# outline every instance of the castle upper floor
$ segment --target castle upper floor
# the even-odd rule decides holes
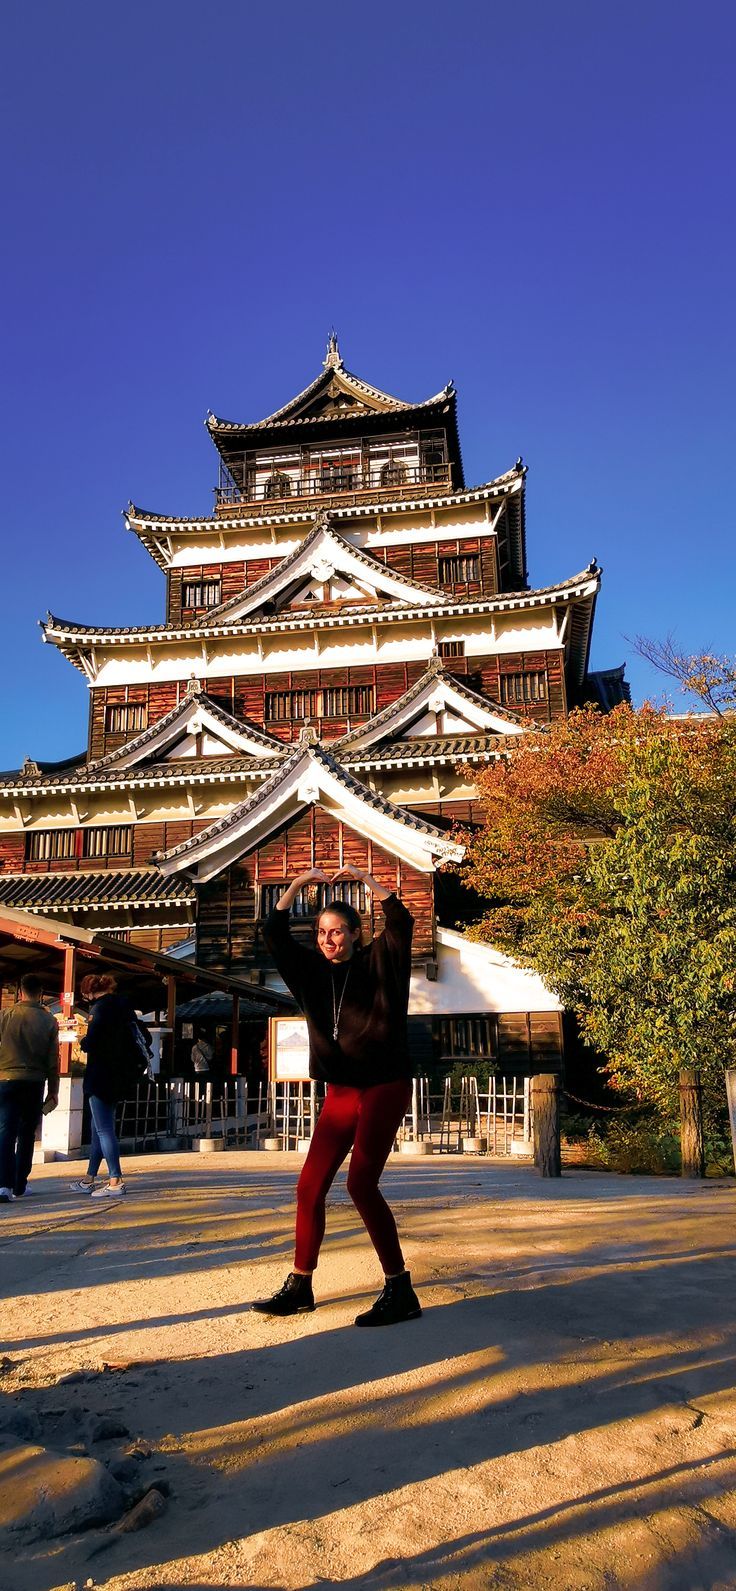
[[[311,505],[357,504],[368,499],[410,497],[426,486],[438,492],[463,490],[464,480],[456,413],[456,394],[451,382],[435,395],[419,403],[404,403],[347,371],[333,333],[321,372],[313,382],[277,411],[254,423],[231,422],[209,413],[206,424],[219,455],[219,479],[215,494],[215,510],[219,517],[307,500]]]

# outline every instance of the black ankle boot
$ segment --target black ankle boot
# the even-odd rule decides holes
[[[354,1324],[359,1327],[372,1327],[390,1325],[421,1317],[422,1313],[418,1298],[411,1285],[411,1277],[409,1271],[405,1271],[398,1276],[386,1279],[384,1288],[370,1310],[358,1316]]]
[[[314,1311],[315,1307],[311,1276],[291,1272],[281,1288],[268,1300],[254,1303],[252,1307],[256,1311],[267,1315],[283,1317]]]

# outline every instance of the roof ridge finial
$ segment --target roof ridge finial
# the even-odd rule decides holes
[[[336,331],[333,326],[330,332],[328,340],[327,353],[324,363],[324,369],[337,369],[342,367],[343,362],[340,354],[338,340]]]

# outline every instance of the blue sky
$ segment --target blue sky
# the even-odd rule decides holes
[[[163,616],[164,578],[119,517],[128,500],[164,513],[206,513],[216,478],[216,456],[202,423],[208,407],[226,418],[252,420],[280,405],[317,374],[334,323],[348,368],[403,398],[419,399],[456,380],[467,481],[487,480],[523,456],[528,464],[529,567],[534,585],[561,579],[597,557],[605,569],[591,664],[600,668],[626,660],[636,701],[665,689],[625,638],[674,632],[684,647],[734,651],[734,344],[733,63],[736,11],[730,3],[622,0],[614,8],[576,0],[470,3],[314,4],[129,0],[125,7],[30,2],[4,11],[2,296],[6,322],[1,436],[3,573],[0,766],[73,753],[86,742],[87,690],[81,676],[40,638],[36,620],[46,612],[115,625]]]

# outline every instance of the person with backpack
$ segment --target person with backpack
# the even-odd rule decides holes
[[[120,1163],[120,1148],[115,1128],[115,1108],[118,1102],[132,1092],[146,1074],[148,1049],[145,1032],[128,997],[118,992],[116,979],[112,974],[92,975],[83,978],[80,988],[81,995],[92,1002],[88,1031],[80,1046],[87,1056],[83,1091],[89,1104],[92,1126],[90,1155],[86,1176],[69,1185],[71,1191],[102,1199],[123,1197],[126,1191]],[[103,1159],[107,1163],[108,1181],[96,1186],[98,1172]]]
[[[30,973],[22,977],[20,986],[21,998],[12,1008],[0,1014],[0,1203],[8,1203],[24,1195],[32,1164],[36,1130],[42,1114],[52,1111],[58,1102],[59,1082],[59,1045],[57,1020],[41,1004],[42,984],[40,978]]]

